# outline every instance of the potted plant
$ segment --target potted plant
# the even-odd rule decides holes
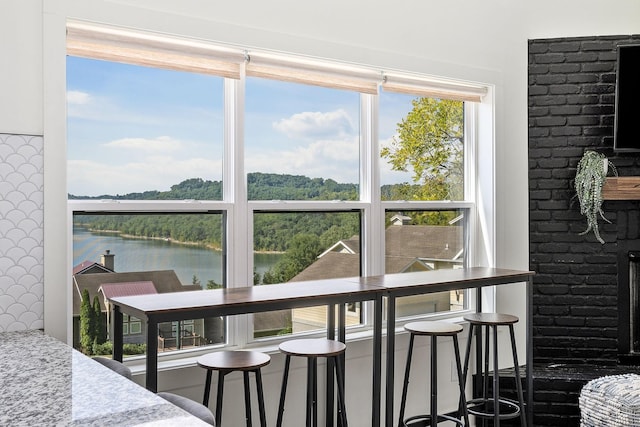
[[[576,174],[574,182],[576,193],[580,206],[580,213],[585,216],[587,221],[587,229],[579,234],[583,235],[593,230],[594,235],[599,242],[605,244],[604,240],[600,236],[598,224],[598,216],[609,223],[602,210],[602,191],[608,171],[611,170],[613,174],[617,176],[617,171],[614,165],[608,160],[604,154],[589,150],[586,150],[577,166]]]

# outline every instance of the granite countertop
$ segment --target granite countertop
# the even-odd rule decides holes
[[[124,377],[119,375],[61,342],[38,331],[0,332],[0,426],[177,426],[203,426],[207,424]]]

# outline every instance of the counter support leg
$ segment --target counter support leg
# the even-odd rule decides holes
[[[122,362],[123,358],[123,316],[119,306],[115,305],[113,311],[113,338],[112,336],[113,343],[113,347],[112,351],[113,355],[113,359],[117,361]]]
[[[533,406],[534,402],[533,389],[533,311],[533,277],[530,277],[526,284],[526,323],[526,397],[527,426],[533,426]]]
[[[335,364],[332,357],[327,360],[326,379],[326,427],[334,427],[334,399],[335,391],[334,386]],[[336,335],[335,332],[335,305],[329,304],[327,312],[327,339],[334,340]]]
[[[395,352],[395,297],[389,295],[387,298],[387,349],[386,376],[386,385],[385,426],[393,426],[394,408],[394,374]]]
[[[157,353],[158,331],[158,323],[149,319],[147,322],[147,346],[146,369],[146,388],[154,393],[157,392]]]
[[[380,415],[382,402],[381,399],[381,384],[382,348],[382,313],[383,299],[381,295],[374,300],[374,314],[373,337],[373,348],[372,352],[373,356],[372,403],[372,427],[380,427],[380,423],[381,419]]]

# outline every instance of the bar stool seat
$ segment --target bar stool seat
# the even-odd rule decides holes
[[[246,424],[248,427],[252,426],[251,405],[250,396],[249,373],[253,372],[255,376],[259,408],[260,424],[262,427],[266,427],[266,420],[264,400],[261,372],[261,368],[269,364],[271,359],[270,356],[264,353],[252,351],[220,351],[207,354],[202,356],[197,359],[198,366],[207,369],[207,373],[203,401],[204,406],[208,406],[213,371],[218,371],[218,377],[216,407],[215,414],[217,426],[221,426],[224,383],[224,377],[231,372],[239,371],[243,372]]]
[[[437,321],[420,321],[406,324],[404,328],[410,333],[410,337],[400,410],[398,427],[428,426],[434,426],[441,422],[449,421],[459,425],[469,426],[469,422],[466,407],[463,376],[457,335],[463,330],[462,326],[451,322]],[[405,408],[409,382],[415,336],[426,336],[431,337],[431,359],[430,363],[431,373],[431,384],[430,415],[417,415],[404,419]],[[438,414],[437,401],[437,391],[438,387],[437,376],[438,371],[437,362],[437,337],[451,337],[453,342],[460,394],[460,404],[457,412],[448,414]]]
[[[344,387],[344,370],[341,358],[346,349],[346,345],[338,341],[326,339],[298,339],[284,342],[280,344],[279,349],[286,357],[276,427],[282,426],[290,361],[292,356],[303,357],[307,359],[307,390],[306,427],[317,427],[318,423],[317,418],[317,359],[322,357],[327,359],[329,366],[329,361],[335,362],[335,376],[338,392],[338,405],[339,415],[342,427],[347,427]],[[334,415],[327,413],[327,417]]]
[[[483,372],[478,372],[482,380],[482,392],[481,396],[467,401],[468,414],[485,419],[492,419],[495,426],[500,426],[500,420],[520,417],[521,426],[527,426],[526,422],[523,393],[518,363],[514,329],[513,325],[520,320],[517,316],[499,313],[474,313],[463,316],[463,319],[469,322],[470,326],[469,338],[466,351],[463,378],[467,377],[472,339],[475,330],[476,341],[485,327],[484,358],[481,349],[483,344],[478,345],[480,366],[484,366]],[[498,358],[498,326],[505,326],[509,329],[514,367],[514,375],[518,401],[500,396]],[[489,362],[490,330],[493,334],[493,393],[489,397]]]

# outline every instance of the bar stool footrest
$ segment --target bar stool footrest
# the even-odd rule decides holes
[[[431,419],[431,415],[418,415],[407,418],[403,422],[403,427],[423,427],[432,426]],[[436,424],[447,421],[456,423],[457,425],[464,426],[463,420],[452,416],[442,414],[438,414]]]
[[[491,419],[495,417],[495,404],[493,398],[486,399],[482,398],[475,399],[467,400],[467,410],[469,414],[478,417]],[[510,419],[520,417],[520,409],[519,404],[517,401],[505,398],[499,398],[498,401],[500,405],[500,410],[499,419]]]

